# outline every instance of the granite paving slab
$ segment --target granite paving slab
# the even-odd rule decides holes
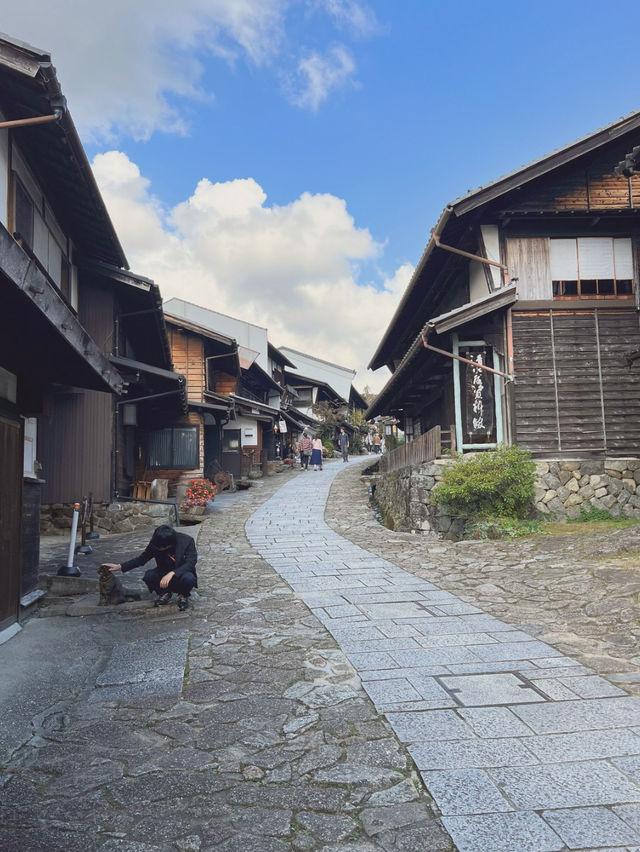
[[[386,716],[399,739],[406,743],[424,782],[440,809],[444,823],[459,850],[498,852],[561,850],[583,841],[583,848],[640,844],[640,829],[612,811],[612,806],[629,807],[640,801],[640,772],[628,772],[620,762],[636,760],[639,737],[632,728],[640,725],[638,700],[556,647],[541,640],[523,624],[502,619],[386,558],[368,551],[356,524],[340,524],[342,540],[322,518],[335,474],[341,473],[333,488],[339,490],[342,477],[354,477],[347,465],[342,472],[328,467],[311,480],[299,477],[273,496],[247,521],[247,539],[269,562],[269,546],[296,562],[299,571],[289,585],[312,606],[351,662],[378,711]],[[345,555],[338,577],[317,578],[323,567],[334,569],[328,547],[343,546]],[[313,537],[313,557],[305,558],[305,538]],[[447,546],[430,548],[434,566]],[[601,813],[607,815],[600,830],[591,828]],[[272,567],[288,579],[276,560]],[[345,616],[359,620],[346,623]]]

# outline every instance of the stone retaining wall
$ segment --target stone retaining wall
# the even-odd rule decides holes
[[[109,504],[94,504],[94,529],[99,532],[106,533],[130,532],[142,527],[154,527],[164,523],[175,525],[175,513],[171,505],[122,501]],[[41,506],[40,521],[40,535],[66,535],[72,527],[73,504],[45,504]]]
[[[580,516],[582,507],[587,509],[591,506],[608,511],[612,516],[640,519],[640,472],[640,458],[616,458],[600,460],[575,460],[540,462],[536,463],[537,479],[534,501],[536,510],[545,515],[552,515],[560,519],[565,518],[574,519]]]
[[[536,478],[534,508],[539,515],[559,520],[577,519],[582,511],[594,507],[607,511],[613,516],[640,519],[640,458],[618,458],[597,460],[537,461],[536,466]],[[386,474],[372,473],[369,478],[374,490],[375,501],[385,524],[392,529],[430,531],[455,538],[461,534],[462,522],[447,514],[444,509],[430,504],[431,492],[442,476],[443,469],[452,463],[450,459],[438,459],[433,461]]]

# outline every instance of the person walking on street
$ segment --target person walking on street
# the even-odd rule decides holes
[[[139,555],[121,564],[104,563],[112,571],[120,570],[124,573],[143,565],[155,558],[156,566],[145,572],[143,579],[150,592],[155,592],[157,596],[153,606],[166,605],[170,600],[174,591],[178,596],[178,608],[182,611],[188,609],[190,593],[197,584],[196,564],[197,560],[197,552],[192,536],[177,532],[169,525],[162,525],[156,528],[146,549]]]
[[[341,426],[340,431],[338,438],[338,442],[339,448],[342,454],[343,462],[348,462],[348,457],[349,439],[343,426],[342,428]]]
[[[374,451],[375,454],[379,454],[381,450],[381,440],[380,433],[376,432],[373,439]]]
[[[301,469],[308,470],[310,455],[311,457],[312,446],[312,442],[305,431],[298,445],[298,447],[300,454],[300,459]]]
[[[311,463],[313,466],[314,471],[322,470],[323,454],[323,445],[320,437],[316,436],[312,442]]]

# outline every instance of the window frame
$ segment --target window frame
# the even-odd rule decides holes
[[[151,470],[197,470],[200,465],[200,426],[193,424],[186,424],[182,426],[172,426],[151,430],[146,434],[147,467]],[[176,452],[175,434],[179,431],[193,430],[195,433],[195,465],[185,465],[175,464]],[[151,464],[151,444],[152,436],[167,431],[171,433],[170,441],[169,464]]]
[[[551,274],[552,296],[554,301],[599,300],[634,301],[636,293],[636,285],[635,274],[630,278],[616,278],[615,259],[616,255],[615,240],[630,240],[632,268],[633,274],[633,256],[634,246],[632,237],[627,235],[605,236],[598,236],[594,237],[583,235],[584,236],[550,238],[550,244],[555,240],[574,241],[576,248],[576,262],[578,279],[553,279],[553,271],[551,267]],[[580,278],[580,259],[579,242],[581,240],[611,240],[614,278]],[[595,282],[595,292],[584,292],[582,286],[588,282]],[[613,287],[613,292],[599,292],[601,282]],[[567,293],[562,291],[566,285],[575,286],[576,293]],[[619,287],[624,282],[625,288],[630,284],[630,292],[619,292]]]

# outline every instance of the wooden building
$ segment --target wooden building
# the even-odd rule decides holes
[[[450,203],[441,215],[399,306],[369,366],[374,370],[386,364],[393,374],[366,414],[369,418],[381,414],[396,415],[409,441],[437,425],[451,434],[452,444],[462,451],[492,447],[501,442],[512,443],[546,458],[640,455],[640,337],[639,318],[640,176],[617,167],[640,142],[640,111],[631,114],[528,165]]]
[[[299,426],[282,402],[287,395],[283,380],[287,359],[267,341],[267,329],[176,298],[166,301],[164,308],[169,331],[172,356],[177,370],[186,376],[189,425],[200,434],[200,451],[197,457],[197,464],[187,469],[166,471],[174,487],[180,486],[190,478],[203,475],[211,479],[220,470],[238,477],[264,472],[265,466],[276,458],[281,450],[281,436],[290,426]]]
[[[322,403],[328,403],[335,411],[343,411],[346,417],[349,411],[360,410],[364,411],[367,407],[366,402],[352,384],[356,371],[287,347],[280,347],[280,352],[296,364],[285,367],[285,376],[287,384],[296,391],[295,406],[299,411],[313,417],[313,407]]]
[[[133,424],[150,396],[166,395],[168,409],[181,410],[181,378],[172,372],[158,289],[151,282],[127,272],[125,257],[102,200],[47,52],[3,36],[0,40],[0,220],[0,290],[4,301],[0,319],[0,554],[0,638],[17,629],[21,602],[26,606],[36,591],[39,554],[39,521],[42,501],[73,504],[91,491],[96,499],[108,502],[114,494],[126,492],[135,470]]]

